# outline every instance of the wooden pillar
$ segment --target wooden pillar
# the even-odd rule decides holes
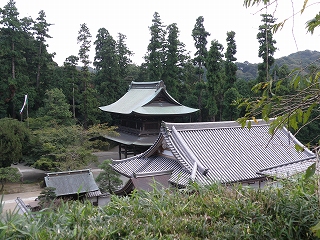
[[[121,160],[121,143],[119,143],[119,151],[118,149],[119,153],[119,160]]]

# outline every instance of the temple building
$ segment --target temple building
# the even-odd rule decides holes
[[[207,185],[215,183],[227,184],[240,183],[258,187],[262,187],[269,178],[288,177],[303,172],[316,161],[315,154],[304,146],[285,128],[278,129],[272,136],[269,132],[269,124],[259,119],[258,123],[252,122],[251,128],[243,127],[237,122],[233,121],[219,122],[173,123],[163,122],[158,138],[148,150],[136,156],[121,160],[113,160],[113,169],[129,179],[127,183],[121,190],[117,191],[118,195],[127,195],[134,189],[147,189],[147,186],[156,181],[165,186],[185,187],[191,182],[195,182],[201,185]],[[303,151],[296,151],[296,145],[302,147]]]
[[[109,105],[100,107],[101,110],[109,113],[116,114],[120,121],[117,129],[118,135],[116,136],[106,136],[107,139],[117,142],[119,145],[119,159],[121,159],[122,153],[126,159],[130,155],[136,155],[148,149],[156,140],[159,134],[160,126],[162,121],[179,122],[186,121],[192,113],[198,111],[198,109],[187,107],[181,104],[171,97],[167,91],[163,81],[158,81],[154,82],[132,82],[127,93],[117,101]]]

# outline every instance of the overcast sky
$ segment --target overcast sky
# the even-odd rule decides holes
[[[186,49],[191,52],[192,58],[195,51],[194,43],[191,34],[197,18],[203,15],[205,28],[211,35],[208,39],[208,50],[211,40],[215,39],[226,48],[226,33],[233,30],[236,34],[235,38],[237,46],[237,61],[242,62],[247,61],[251,63],[257,63],[262,61],[258,56],[258,50],[259,46],[256,37],[261,20],[260,14],[266,13],[266,9],[259,12],[257,7],[246,9],[243,5],[243,0],[206,0],[202,1],[190,0],[163,0],[159,1],[149,0],[90,0],[16,0],[16,6],[20,14],[20,18],[30,16],[35,20],[40,10],[45,10],[47,23],[55,24],[49,27],[49,34],[53,37],[47,41],[49,46],[48,51],[57,53],[54,59],[60,66],[69,55],[78,55],[79,47],[77,43],[78,32],[82,23],[86,23],[92,35],[92,48],[90,54],[91,62],[95,54],[93,43],[95,40],[98,29],[103,27],[107,29],[116,41],[119,32],[127,36],[127,46],[135,55],[131,58],[135,64],[142,64],[150,38],[149,26],[151,26],[154,12],[158,12],[164,25],[176,23],[180,31],[180,40],[186,45]],[[320,3],[308,8],[302,16],[298,14],[293,18],[288,19],[284,29],[278,32],[274,36],[278,50],[275,54],[275,58],[286,56],[294,52],[308,49],[320,51],[320,30],[311,35],[305,31],[305,22],[319,12]],[[276,12],[272,7],[268,7],[268,13],[273,14],[279,20],[283,20],[291,16],[293,12],[299,12],[304,0],[295,0],[295,10],[292,9],[291,0],[280,0]],[[9,0],[0,0],[1,9]],[[310,3],[316,2],[309,0]]]

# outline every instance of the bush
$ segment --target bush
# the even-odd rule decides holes
[[[22,217],[17,218],[10,216],[0,221],[0,236],[4,239],[14,238],[31,239],[89,239],[316,239],[309,230],[320,220],[318,198],[315,192],[315,178],[307,182],[300,181],[294,182],[283,182],[281,188],[271,188],[256,190],[239,186],[229,187],[215,185],[205,188],[194,185],[185,190],[171,189],[155,190],[152,192],[136,191],[129,197],[113,197],[109,205],[102,208],[94,207],[89,203],[72,202],[62,203],[60,207],[54,211],[48,211],[35,215],[33,219]]]

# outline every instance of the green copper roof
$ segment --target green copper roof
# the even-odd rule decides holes
[[[179,115],[192,113],[198,111],[198,109],[191,108],[184,106],[171,97],[165,88],[163,81],[159,81],[155,82],[132,82],[130,86],[129,91],[122,97],[117,101],[109,105],[100,107],[99,108],[103,111],[114,113],[127,114],[131,114],[133,113],[145,115]]]

